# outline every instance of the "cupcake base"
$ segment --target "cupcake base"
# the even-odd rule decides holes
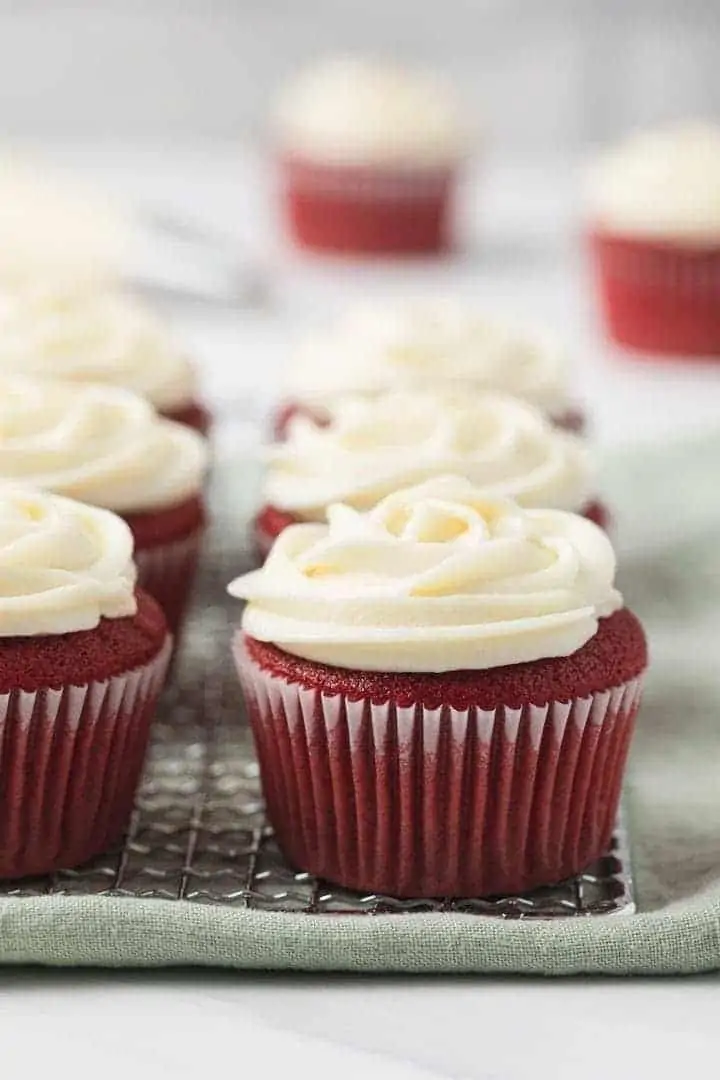
[[[164,612],[171,632],[177,640],[181,637],[182,626],[194,583],[205,529],[206,518],[203,500],[199,497],[194,497],[175,506],[157,512],[124,515],[135,539],[135,559],[138,570],[138,582],[160,605]]]
[[[137,614],[131,618],[104,621],[94,630],[37,639],[4,639],[0,644],[0,723],[3,735],[0,750],[0,877],[9,878],[41,874],[78,864],[103,851],[120,837],[130,816],[157,698],[163,684],[172,644],[160,610],[150,598],[139,591]]]
[[[619,344],[642,353],[714,357],[720,356],[720,245],[699,247],[624,237],[597,231],[590,238],[602,311],[608,335]]]
[[[482,672],[456,672],[445,675],[387,675],[347,671],[299,660],[270,645],[237,635],[235,655],[256,742],[268,812],[283,851],[297,868],[358,891],[402,897],[465,897],[510,894],[554,883],[581,871],[608,849],[617,810],[624,767],[640,696],[640,680],[647,662],[644,634],[633,614],[623,610],[602,621],[596,636],[573,656]]]
[[[294,158],[286,158],[280,164],[285,214],[292,237],[302,247],[321,252],[363,255],[414,255],[439,253],[450,248],[450,205],[455,171],[447,168],[388,168],[320,164]]]

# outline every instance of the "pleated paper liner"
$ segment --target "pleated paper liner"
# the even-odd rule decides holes
[[[618,807],[623,772],[640,697],[640,679],[574,701],[483,710],[377,704],[306,688],[267,671],[249,656],[239,635],[235,641],[236,659],[255,738],[268,813],[281,847],[294,866],[356,891],[401,897],[488,896],[516,893],[557,882],[580,872],[609,848]]]
[[[450,212],[456,170],[448,168],[365,167],[341,164],[321,164],[286,157],[279,164],[286,218],[295,241],[303,247],[320,251],[372,255],[435,254],[447,249],[451,243]]]
[[[36,874],[78,864],[103,851],[118,840],[130,819],[157,699],[163,684],[171,648],[169,636],[163,649],[146,665],[104,680],[57,690],[15,691],[0,696],[0,774],[4,780],[0,789],[0,875],[4,878]]]
[[[608,333],[612,339],[640,353],[675,356],[720,357],[720,244],[704,246],[627,238],[604,233],[598,230],[590,238],[601,305]]]
[[[136,549],[135,560],[138,571],[138,584],[155,599],[164,611],[170,630],[177,640],[181,639],[183,626],[196,576],[204,534],[203,528],[186,537],[156,546]]]

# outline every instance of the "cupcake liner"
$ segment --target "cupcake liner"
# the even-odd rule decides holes
[[[720,247],[695,247],[628,238],[595,232],[590,237],[602,308],[609,336],[622,345],[648,353],[701,356],[720,356]]]
[[[284,158],[280,163],[286,214],[294,239],[302,246],[318,250],[352,253],[376,254],[433,253],[449,247],[449,210],[455,170],[451,168],[424,169],[378,168],[347,165],[324,165]]]
[[[136,548],[135,557],[138,573],[138,584],[156,600],[163,610],[171,633],[179,640],[195,577],[204,533],[202,529],[182,539],[147,548]]]
[[[235,657],[255,737],[268,812],[282,850],[297,868],[357,891],[404,897],[467,897],[517,893],[579,873],[608,850],[618,806],[622,776],[640,697],[640,678],[575,701],[485,710],[369,702],[304,687],[268,672],[250,659],[239,636],[235,643]]]
[[[11,878],[48,873],[64,867],[72,867],[105,850],[120,837],[131,814],[156,701],[163,685],[172,645],[170,636],[161,650],[148,664],[108,679],[60,689],[48,688],[31,692],[18,689],[0,696],[0,773],[2,780],[0,787],[0,878]]]

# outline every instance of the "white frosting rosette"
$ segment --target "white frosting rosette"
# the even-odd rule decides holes
[[[159,410],[170,411],[187,405],[194,399],[196,388],[192,366],[161,321],[139,303],[119,292],[47,282],[0,293],[0,373],[54,378],[76,382],[94,382],[117,386],[143,395]]]
[[[302,72],[288,84],[281,96],[276,112],[275,127],[279,144],[289,153],[330,164],[443,166],[454,162],[467,151],[468,134],[460,117],[458,105],[449,87],[433,75],[378,60],[341,57],[328,60]]]
[[[328,504],[340,502],[365,510],[393,491],[448,472],[464,477],[489,494],[511,498],[525,506],[580,511],[592,497],[593,477],[588,449],[582,440],[558,429],[539,411],[514,398],[486,393],[457,400],[436,399],[429,394],[396,394],[372,399],[352,398],[339,401],[331,412],[329,426],[320,427],[302,415],[292,418],[285,441],[272,448],[263,492],[267,503],[304,520],[323,521]]]
[[[370,397],[394,391],[428,391],[451,396],[463,396],[484,391],[497,391],[517,396],[549,413],[560,413],[568,407],[566,356],[550,341],[489,319],[470,304],[447,299],[420,299],[397,304],[364,304],[348,311],[330,332],[304,341],[290,364],[284,380],[284,393],[289,400],[323,409],[348,393]]]
[[[607,537],[596,525],[576,515],[550,510],[524,510],[506,500],[489,497],[464,479],[443,477],[393,494],[365,514],[340,504],[328,509],[328,525],[295,525],[282,532],[262,569],[240,577],[229,586],[230,594],[248,601],[242,628],[252,637],[309,660],[358,670],[396,672],[441,672],[465,669],[480,670],[574,653],[596,634],[599,620],[623,605],[614,584],[615,556]]]
[[[95,628],[101,618],[115,618],[133,615],[136,610],[132,535],[128,526],[112,513],[61,497],[9,484],[0,484],[0,637],[54,635]]]
[[[124,390],[107,386],[0,377],[0,479],[32,485],[121,513],[152,511],[172,506],[200,492],[207,459],[207,447],[202,437],[188,428],[158,416],[147,400]]]
[[[607,152],[591,171],[588,180],[588,201],[591,218],[597,226],[626,235],[653,238],[670,238],[699,243],[720,241],[720,126],[701,122],[676,124],[634,135]]]

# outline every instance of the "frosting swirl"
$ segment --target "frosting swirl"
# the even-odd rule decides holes
[[[560,511],[522,509],[507,500],[488,497],[466,481],[450,476],[392,494],[366,514],[337,503],[328,512],[328,525],[293,525],[279,536],[263,568],[241,577],[229,585],[230,594],[248,601],[242,627],[251,636],[308,660],[359,670],[395,672],[440,672],[468,669],[480,670],[574,653],[597,632],[598,621],[623,605],[614,585],[615,557],[605,533],[586,519]]]
[[[588,194],[591,214],[596,222],[602,226],[636,235],[716,242],[720,237],[720,126],[698,122],[677,124],[631,136],[604,156],[590,173]]]
[[[285,378],[285,390],[289,398],[321,409],[347,393],[373,397],[383,392],[430,390],[460,396],[480,390],[501,391],[523,399],[548,412],[561,411],[568,403],[563,353],[550,344],[489,320],[468,305],[450,300],[426,300],[399,305],[364,305],[348,311],[332,333],[307,341],[298,352]]]
[[[28,484],[122,513],[161,509],[177,503],[199,492],[206,463],[206,442],[194,431],[158,416],[146,399],[115,387],[0,377],[0,478]]]
[[[468,139],[454,95],[444,82],[430,74],[375,60],[341,57],[329,60],[305,71],[291,81],[281,96],[276,113],[276,128],[279,140],[290,153],[332,163],[431,166],[453,162],[464,154]]]
[[[302,416],[296,416],[289,425],[286,441],[272,449],[265,484],[265,501],[304,520],[323,521],[329,504],[340,501],[365,510],[393,491],[448,472],[464,477],[488,494],[511,498],[525,506],[580,511],[591,496],[592,476],[589,453],[583,441],[554,427],[540,412],[513,398],[487,393],[461,401],[437,400],[428,394],[396,394],[373,399],[343,399],[332,411],[329,425],[323,428]]]
[[[147,309],[121,293],[47,283],[6,292],[0,298],[0,372],[85,382],[103,383],[131,390],[148,398],[159,410],[171,410],[192,402],[196,390],[192,366],[159,320]]]
[[[95,628],[101,618],[117,618],[135,614],[136,609],[132,535],[128,526],[112,513],[64,498],[8,484],[0,484],[0,637],[54,635]]]

